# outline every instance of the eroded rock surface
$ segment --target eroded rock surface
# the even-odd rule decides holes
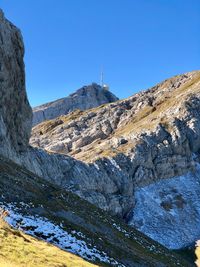
[[[130,223],[146,234],[170,248],[179,248],[191,244],[200,235],[198,203],[199,194],[194,192],[194,185],[199,186],[199,159],[198,155],[200,148],[200,72],[196,71],[177,76],[165,81],[150,89],[123,100],[95,109],[84,112],[77,112],[37,126],[33,129],[31,140],[32,145],[41,147],[52,152],[56,151],[63,154],[70,155],[82,161],[89,170],[88,175],[83,182],[90,181],[89,173],[95,173],[91,167],[95,165],[101,177],[92,179],[89,184],[95,181],[103,181],[108,171],[107,186],[105,180],[105,188],[102,183],[96,182],[96,188],[88,191],[96,199],[89,197],[79,188],[73,188],[78,194],[99,206],[107,209],[123,217]],[[171,193],[167,195],[172,201],[172,206],[178,204],[177,209],[173,210],[166,208],[165,197],[157,196],[159,184],[161,191],[168,187],[174,189],[178,194]],[[102,187],[104,193],[107,187],[110,191],[106,197],[108,205],[103,204],[102,199],[98,197]],[[184,177],[189,183],[184,187],[185,180],[177,177]],[[117,200],[113,205],[110,200],[111,194],[113,199]],[[187,216],[192,216],[193,220],[187,220]],[[110,190],[115,188],[113,184],[117,185],[116,190]],[[119,204],[129,202],[129,205]],[[80,180],[78,185],[84,184]],[[168,233],[163,236],[163,232]]]
[[[48,103],[42,105],[37,107],[33,108],[33,125],[36,125],[43,121],[53,119],[59,116],[68,114],[69,113],[73,111],[78,109],[81,110],[85,110],[99,106],[106,103],[110,103],[118,100],[118,98],[109,91],[103,88],[95,83],[92,84],[87,86],[86,85],[67,97]]]
[[[17,28],[4,17],[2,10],[0,10],[0,152],[8,156],[16,152],[24,151],[27,148],[31,131],[32,115],[31,109],[28,102],[25,87],[25,78],[23,58],[24,52],[24,48],[21,33]]]

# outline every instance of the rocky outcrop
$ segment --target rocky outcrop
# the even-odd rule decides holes
[[[175,123],[170,127],[175,129],[178,122],[178,116],[180,121],[185,113],[184,105],[185,101],[191,102],[187,98],[198,89],[198,81],[192,86],[189,85],[199,78],[199,72],[194,72],[175,77],[164,82],[146,91],[137,94],[127,99],[123,100],[94,109],[88,111],[71,113],[67,116],[63,116],[51,121],[45,122],[33,128],[31,140],[31,144],[50,151],[63,153],[84,161],[92,161],[100,157],[119,154],[121,152],[126,154],[139,142],[144,139],[143,136],[159,131],[161,135],[166,135],[168,125]]]
[[[93,84],[86,86],[83,87],[67,97],[48,103],[42,105],[37,107],[33,108],[33,125],[36,125],[43,121],[53,119],[59,116],[68,114],[69,113],[75,110],[85,110],[99,106],[106,103],[110,103],[118,100],[118,98],[109,91],[103,88],[94,82]]]
[[[10,156],[16,152],[24,151],[27,148],[31,131],[32,115],[31,109],[28,102],[25,87],[25,78],[23,58],[24,52],[24,48],[21,33],[13,24],[6,20],[2,11],[0,9],[0,100],[0,153],[5,155]]]
[[[131,176],[128,174],[132,164],[126,165],[127,171],[114,166],[112,159],[97,160],[95,164],[87,164],[67,156],[56,154],[49,154],[41,150],[30,148],[28,152],[22,153],[17,162],[34,173],[64,188],[73,192],[99,207],[121,217],[125,217],[132,210],[134,202],[133,193],[133,185]],[[128,160],[122,156],[121,159],[121,164],[127,164]]]

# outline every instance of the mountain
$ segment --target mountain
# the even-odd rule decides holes
[[[36,262],[38,266],[65,266],[60,261],[67,259],[69,255],[66,250],[102,266],[178,266],[193,266],[175,254],[127,225],[120,219],[109,214],[77,196],[73,193],[68,191],[62,182],[58,185],[58,177],[72,180],[79,177],[81,172],[86,175],[89,170],[87,165],[67,156],[53,155],[27,145],[31,129],[32,112],[26,96],[25,86],[23,56],[24,52],[22,38],[19,30],[5,18],[2,11],[0,11],[0,37],[1,42],[0,51],[2,55],[0,89],[1,94],[0,103],[1,124],[0,139],[1,144],[0,155],[0,209],[7,212],[6,222],[15,229],[10,228],[1,218],[0,227],[1,251],[0,260],[1,266],[27,266],[27,260]],[[47,241],[61,248],[62,252],[56,248],[42,243],[39,239]],[[84,261],[71,255],[71,260],[81,261],[81,266],[85,265]],[[32,254],[23,255],[30,250]],[[26,234],[37,237],[36,240]],[[80,179],[85,179],[84,175]],[[54,263],[50,264],[53,259]]]
[[[166,93],[171,90],[177,92],[169,102],[175,104],[177,109],[182,102],[180,113],[182,117],[175,118],[173,124],[157,124],[155,118],[159,120],[159,113],[153,118],[150,115],[162,106],[165,116],[169,114],[162,101],[158,102],[162,98],[163,92],[152,102],[148,101],[150,95],[156,93],[156,87],[148,92],[140,93],[143,105],[132,98],[133,106],[128,104],[130,99],[106,105],[78,114],[72,121],[69,114],[62,130],[71,129],[71,138],[76,132],[73,127],[81,127],[81,134],[85,139],[84,130],[88,128],[88,137],[92,137],[94,142],[100,142],[98,146],[92,146],[86,155],[91,151],[91,156],[95,155],[95,149],[102,145],[105,153],[96,154],[97,158],[87,157],[82,161],[68,155],[45,151],[40,148],[31,147],[28,143],[32,124],[32,112],[26,96],[23,57],[24,52],[22,38],[19,30],[5,18],[0,10],[0,52],[2,56],[1,69],[0,89],[1,95],[0,104],[0,205],[2,209],[8,212],[7,223],[17,229],[58,246],[64,250],[76,254],[89,261],[102,266],[121,266],[125,267],[140,266],[192,266],[194,265],[151,239],[157,240],[169,248],[181,248],[191,244],[199,233],[199,213],[198,162],[198,106],[198,86],[199,72],[194,72],[175,78],[175,82],[166,89]],[[155,126],[152,122],[143,125],[152,126],[151,131],[144,128],[146,134],[139,131],[135,144],[131,137],[134,131],[135,113],[138,117],[137,108],[140,115],[140,120],[147,118],[155,119]],[[121,130],[119,137],[112,137],[112,128],[110,133],[106,131],[108,123],[106,116],[110,119],[111,126]],[[147,103],[157,104],[157,108],[149,111]],[[117,149],[111,147],[109,141],[117,140]],[[122,118],[127,117],[126,124],[119,128]],[[81,149],[92,143],[88,140],[85,144],[79,145]],[[104,130],[108,137],[100,137]],[[133,107],[132,120],[129,112]],[[175,109],[170,106],[170,111],[175,113]],[[146,233],[153,238],[146,237],[142,232]],[[122,130],[126,131],[123,138]],[[91,121],[95,122],[93,128]],[[135,230],[136,226],[140,231]]]
[[[102,105],[103,104],[110,103],[118,100],[119,99],[108,90],[95,83],[90,84],[92,85],[84,86],[79,89],[74,93],[64,98],[33,108],[33,125],[37,125],[43,121],[53,119],[61,115],[65,115],[77,109],[81,110],[85,110]]]
[[[71,170],[68,179],[56,179],[58,183],[68,188],[98,206],[122,217],[128,223],[157,241],[169,248],[178,249],[192,245],[200,236],[200,208],[198,204],[200,199],[200,173],[199,169],[200,133],[200,71],[194,71],[170,78],[147,90],[134,95],[129,98],[84,112],[78,111],[40,124],[32,129],[31,145],[45,149],[51,153],[72,156],[84,165],[80,173],[83,178],[69,178],[73,175]]]

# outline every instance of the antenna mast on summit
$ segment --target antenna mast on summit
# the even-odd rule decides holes
[[[104,82],[103,79],[104,77],[103,70],[101,70],[100,84],[103,89]]]

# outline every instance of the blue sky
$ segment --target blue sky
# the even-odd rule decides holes
[[[136,92],[147,88],[171,76],[193,70],[200,69],[200,0],[71,0],[0,0],[0,7],[4,10],[5,16],[21,29],[24,39],[26,50],[25,57],[27,90],[30,103],[34,106],[62,97],[66,96],[82,86],[95,82],[99,83],[102,66],[105,74],[105,82],[109,84],[112,92],[121,98],[128,97]]]

